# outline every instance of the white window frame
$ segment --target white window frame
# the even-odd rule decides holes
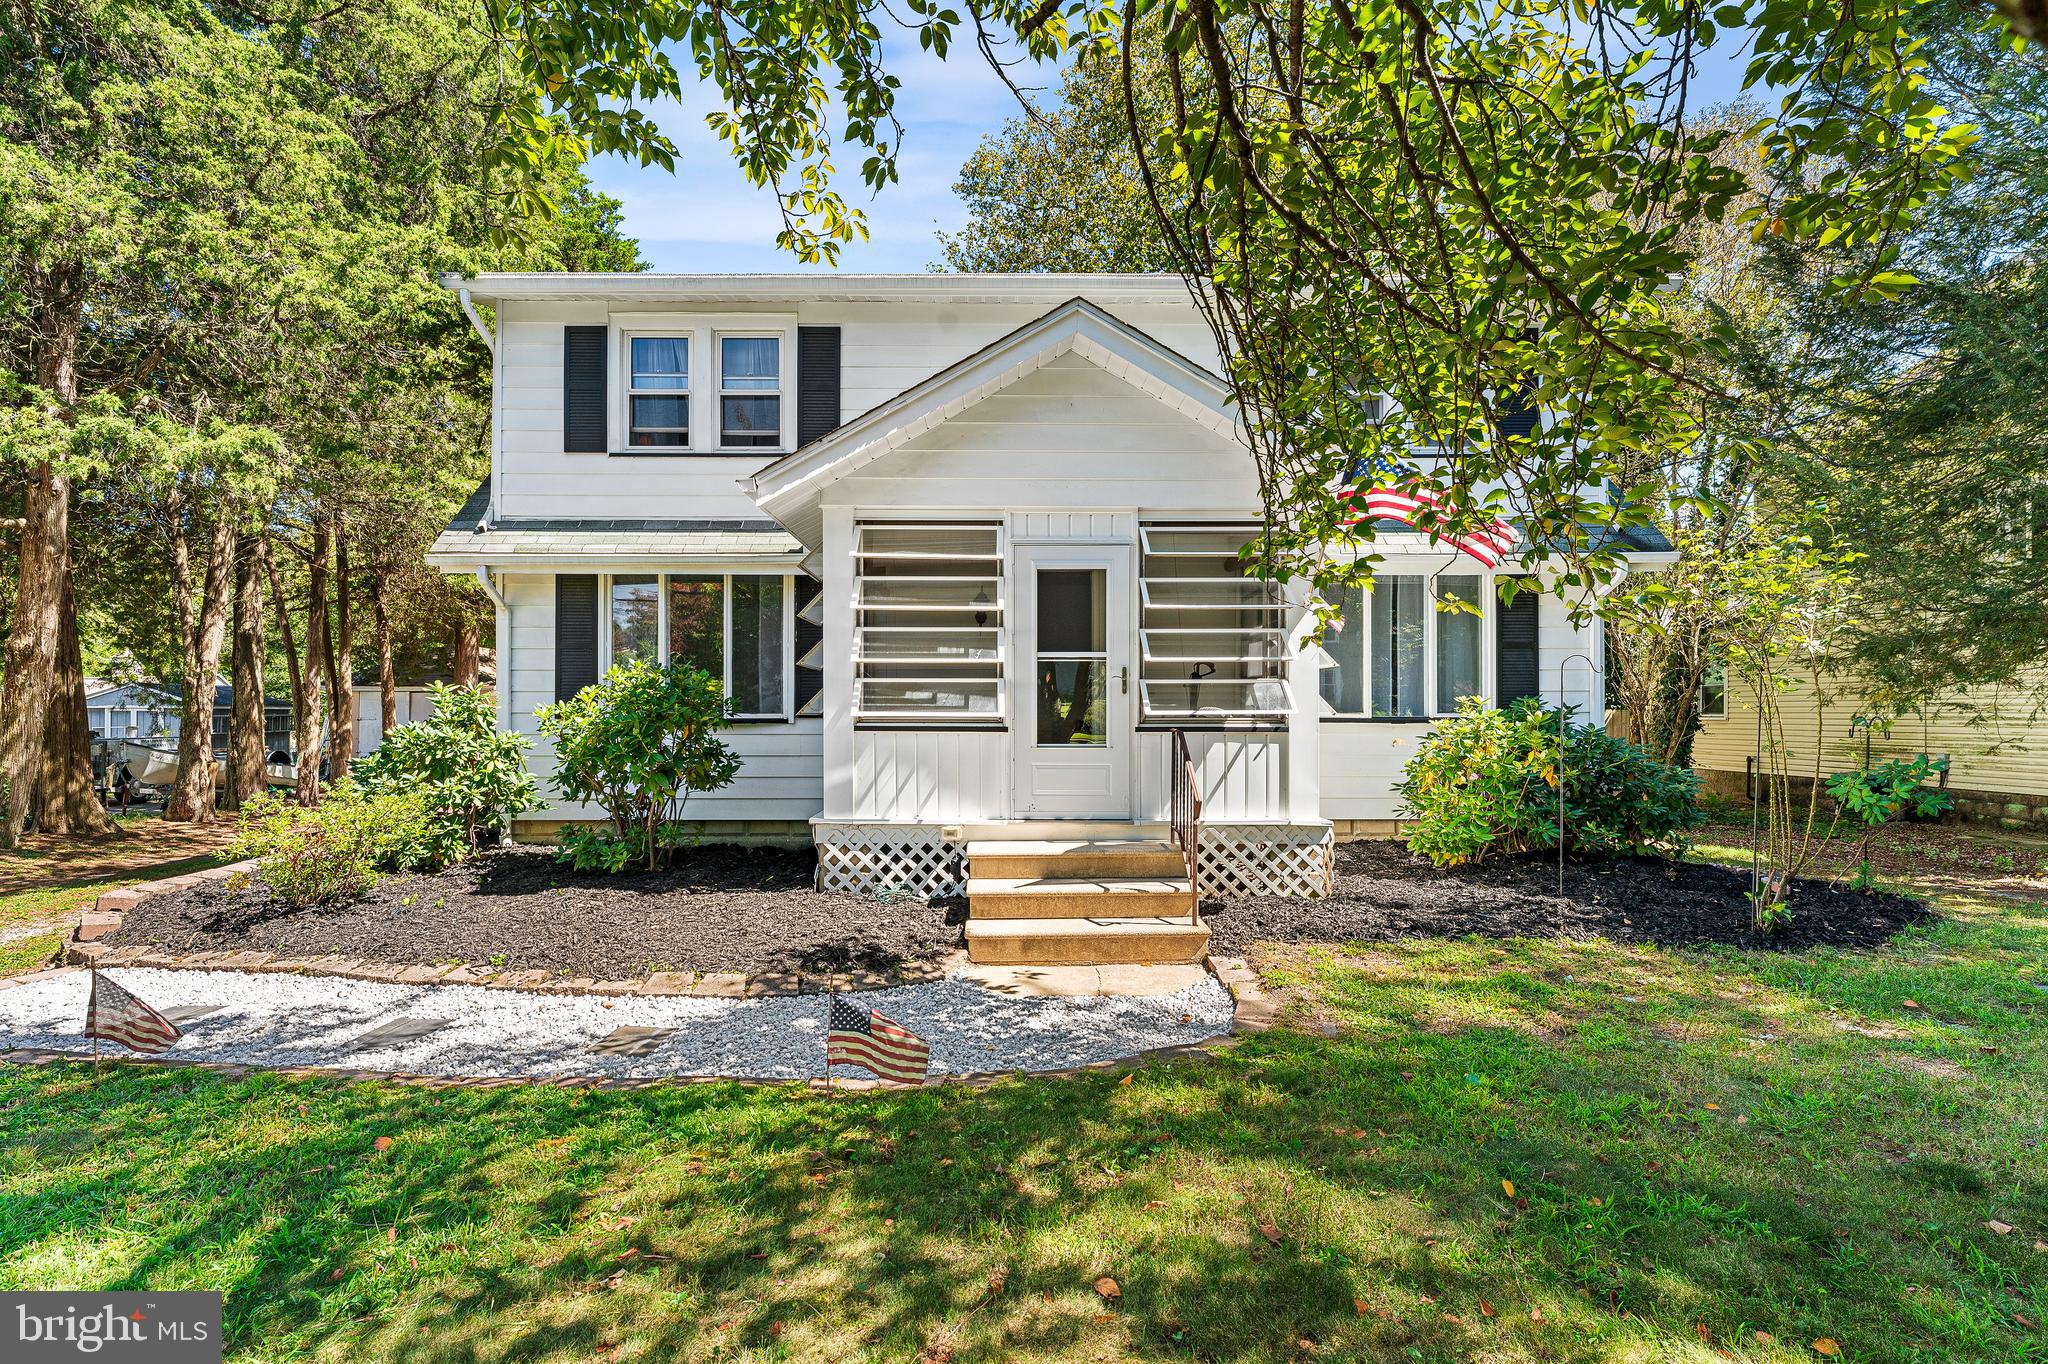
[[[1147,576],[1147,560],[1235,561],[1236,549],[1168,548],[1154,538],[1182,533],[1240,534],[1247,541],[1258,532],[1255,525],[1236,521],[1166,520],[1142,522],[1139,527],[1138,582],[1139,703],[1137,721],[1140,728],[1209,725],[1278,727],[1295,711],[1294,672],[1287,643],[1290,634],[1284,585],[1230,574]],[[1202,661],[1199,656],[1173,653],[1176,635],[1255,634],[1278,639],[1283,647],[1278,660],[1251,654],[1209,660],[1221,663],[1280,663],[1279,674],[1242,679],[1222,678],[1207,680],[1146,677],[1145,664]],[[1260,685],[1277,685],[1281,699],[1279,706],[1245,705],[1185,708],[1154,704],[1154,689],[1188,685],[1189,681],[1211,689],[1234,687],[1249,700]],[[1238,603],[1154,601],[1154,583],[1200,587],[1227,584],[1254,584],[1262,589],[1268,600]],[[1150,611],[1219,612],[1237,615],[1261,612],[1265,623],[1257,626],[1221,625],[1209,630],[1200,625],[1163,626],[1150,623]]]
[[[1702,719],[1727,719],[1727,671],[1725,663],[1709,663],[1703,671],[1696,701],[1697,715]],[[1718,703],[1712,710],[1708,707],[1706,686],[1709,680],[1718,674],[1720,683],[1720,694]]]
[[[623,395],[620,412],[620,449],[644,455],[683,454],[696,448],[703,408],[697,397],[700,345],[696,331],[687,327],[622,330],[620,347]],[[633,399],[637,396],[664,397],[684,397],[688,416],[684,441],[678,445],[637,446],[632,443],[633,423]],[[686,383],[682,388],[641,390],[634,387],[633,342],[638,339],[685,341]]]
[[[887,728],[915,728],[923,726],[1004,730],[1010,722],[1011,555],[1007,523],[1002,521],[932,517],[877,517],[856,520],[853,581],[854,643],[854,721],[865,726]],[[992,659],[871,658],[866,650],[869,631],[894,632],[916,627],[867,625],[866,578],[860,563],[869,559],[904,559],[993,565],[993,572],[940,579],[905,578],[895,581],[965,581],[993,583],[990,601],[971,607],[909,605],[874,608],[928,613],[944,620],[977,609],[989,616],[987,625],[938,625],[934,630],[991,633],[995,639]],[[884,665],[915,664],[930,667],[930,676],[881,679],[877,681],[938,686],[957,681],[994,681],[994,710],[882,709],[868,705],[864,668],[869,661]],[[867,530],[924,529],[992,532],[992,551],[987,554],[923,554],[866,548]],[[986,667],[993,672],[992,678],[968,676],[964,670]]]
[[[728,700],[732,697],[733,579],[738,578],[779,578],[782,582],[782,709],[772,712],[732,712],[731,719],[749,722],[788,721],[794,719],[794,574],[781,573],[753,573],[683,567],[607,573],[600,576],[599,676],[612,668],[612,595],[615,579],[654,576],[657,589],[656,661],[666,666],[669,660],[669,578],[721,579],[721,684]]]
[[[1421,715],[1373,715],[1371,624],[1372,589],[1362,594],[1363,619],[1343,622],[1346,635],[1356,628],[1360,644],[1360,666],[1364,674],[1361,692],[1366,709],[1359,711],[1325,710],[1321,718],[1384,723],[1428,724],[1450,717],[1454,712],[1437,710],[1439,637],[1440,618],[1450,614],[1437,608],[1435,583],[1448,576],[1477,576],[1480,580],[1479,592],[1480,666],[1479,695],[1492,705],[1497,691],[1497,578],[1504,576],[1473,561],[1470,569],[1461,564],[1425,573],[1379,570],[1374,581],[1416,576],[1423,580],[1425,600],[1423,691],[1426,707]]]
[[[712,314],[667,311],[615,314],[610,319],[609,416],[608,451],[615,455],[642,459],[690,457],[756,460],[765,463],[793,450],[797,318],[792,314]],[[661,392],[688,395],[691,415],[688,444],[679,446],[631,446],[631,342],[636,338],[689,338],[691,372],[688,388]],[[737,446],[722,445],[720,337],[774,339],[778,344],[778,389],[744,390],[756,396],[776,396],[780,399],[781,427],[775,445]]]
[[[715,425],[710,434],[713,446],[718,452],[748,455],[788,450],[791,407],[789,390],[791,351],[786,333],[779,329],[719,329],[711,333],[714,371],[711,400]],[[777,386],[774,390],[756,389],[726,390],[723,366],[723,341],[728,340],[773,340],[777,348]],[[727,397],[763,397],[776,396],[778,407],[778,425],[775,442],[761,445],[726,446],[723,418],[723,400]]]

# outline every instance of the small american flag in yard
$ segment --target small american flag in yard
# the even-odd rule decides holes
[[[874,1010],[859,1007],[836,994],[830,1000],[827,1052],[827,1062],[862,1066],[880,1078],[905,1084],[922,1084],[929,1068],[929,1047],[923,1039]]]
[[[119,1042],[135,1051],[154,1053],[165,1051],[182,1036],[180,1030],[155,1010],[122,987],[94,971],[92,977],[85,1036]]]

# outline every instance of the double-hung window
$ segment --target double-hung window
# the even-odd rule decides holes
[[[1727,714],[1727,678],[1726,665],[1721,663],[1710,663],[1704,669],[1699,689],[1698,712],[1702,718],[1725,718]]]
[[[629,445],[651,447],[689,447],[690,338],[686,337],[632,336],[629,348],[631,367],[628,399]]]
[[[720,677],[737,718],[786,719],[789,712],[789,660],[793,629],[790,582],[785,576],[737,574],[619,574],[609,579],[608,667],[639,659],[660,663],[683,661]]]
[[[1453,713],[1463,698],[1485,694],[1486,575],[1449,573],[1437,575],[1379,575],[1369,593],[1355,587],[1344,589],[1335,601],[1342,623],[1328,634],[1323,646],[1337,664],[1322,670],[1319,689],[1334,713],[1388,719],[1421,719]]]
[[[721,446],[735,448],[778,447],[781,443],[781,345],[779,337],[721,335],[719,339],[718,392]]]

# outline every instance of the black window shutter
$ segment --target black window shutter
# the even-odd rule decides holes
[[[563,367],[563,415],[564,451],[575,453],[607,453],[607,368],[608,329],[603,326],[566,326],[564,330]]]
[[[1538,655],[1538,593],[1525,581],[1512,602],[1496,601],[1496,663],[1497,705],[1505,708],[1517,699],[1541,695]]]
[[[598,681],[599,581],[597,575],[558,575],[556,579],[555,644],[555,700],[565,700]]]
[[[794,646],[798,664],[794,679],[795,688],[793,714],[800,714],[822,689],[823,669],[804,666],[801,662],[811,650],[822,642],[823,634],[822,624],[810,623],[799,613],[794,626]],[[822,591],[822,584],[815,579],[799,574],[796,581],[795,608],[801,613]]]
[[[797,349],[798,445],[807,444],[828,434],[841,424],[841,328],[830,326],[804,326],[798,328]]]

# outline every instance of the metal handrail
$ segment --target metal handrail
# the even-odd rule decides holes
[[[1171,803],[1171,837],[1173,844],[1182,850],[1190,885],[1190,924],[1199,924],[1199,860],[1201,801],[1192,757],[1184,732],[1175,727],[1169,731],[1171,740],[1169,752]]]

